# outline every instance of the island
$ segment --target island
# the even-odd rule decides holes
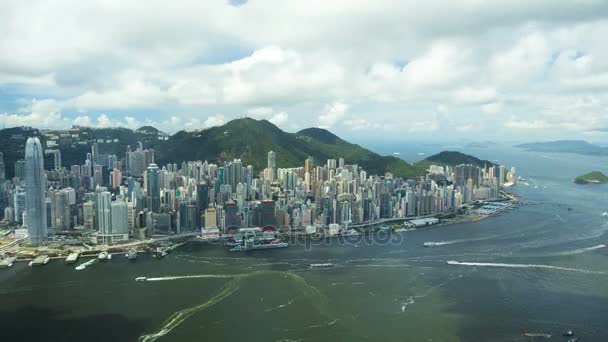
[[[588,173],[574,178],[573,182],[577,184],[601,184],[608,183],[608,176],[604,175],[602,172],[598,171],[593,171]]]

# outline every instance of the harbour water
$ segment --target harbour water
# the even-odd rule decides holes
[[[608,208],[608,185],[582,186],[570,183],[572,177],[593,170],[607,171],[608,158],[525,152],[506,147],[464,151],[485,159],[499,159],[503,163],[517,166],[519,174],[528,179],[529,186],[521,184],[513,188],[528,204],[482,221],[396,233],[388,239],[378,238],[371,242],[354,236],[349,244],[336,239],[310,245],[292,243],[289,248],[233,253],[219,244],[193,242],[183,245],[163,259],[140,254],[135,263],[118,256],[107,262],[93,264],[80,272],[62,262],[52,262],[41,268],[31,268],[22,262],[0,272],[0,340],[31,341],[236,341],[534,341],[536,337],[525,337],[521,331],[552,334],[558,341],[562,332],[571,329],[584,341],[608,341],[608,217],[602,215]],[[310,268],[310,264],[332,263],[332,268]],[[424,247],[424,242],[438,242],[432,247]],[[134,281],[138,277],[146,277],[146,281]]]

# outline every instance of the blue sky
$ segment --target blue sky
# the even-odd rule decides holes
[[[68,127],[72,124],[131,127],[152,124],[166,131],[204,129],[243,116],[269,120],[289,132],[312,126],[325,127],[344,137],[407,139],[529,140],[575,138],[607,142],[608,117],[608,2],[599,0],[559,1],[480,1],[476,0],[452,1],[328,1],[188,1],[169,7],[165,1],[26,1],[10,1],[0,4],[0,127],[28,125],[44,128]]]

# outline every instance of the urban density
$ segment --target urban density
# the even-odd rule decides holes
[[[391,174],[373,175],[341,158],[324,160],[304,159],[302,167],[284,168],[276,166],[277,154],[271,150],[267,152],[267,168],[256,170],[236,159],[215,164],[207,161],[184,161],[178,164],[156,165],[154,150],[144,148],[142,143],[127,147],[124,154],[120,156],[104,153],[104,141],[90,142],[90,152],[83,156],[80,165],[62,165],[61,153],[57,146],[57,133],[46,132],[46,152],[37,137],[27,139],[24,159],[14,162],[14,179],[2,180],[3,233],[29,245],[83,243],[108,246],[165,236],[178,236],[188,233],[207,239],[231,236],[243,232],[294,234],[319,234],[327,236],[358,233],[354,228],[365,228],[391,222],[401,222],[404,228],[438,223],[437,214],[455,215],[469,208],[468,214],[489,215],[503,206],[482,207],[483,201],[495,201],[507,198],[501,189],[516,181],[515,169],[493,164],[482,167],[469,164],[449,166],[430,165],[426,176],[410,179],[397,178]],[[0,154],[0,176],[5,177],[5,165]],[[45,160],[52,155],[52,167],[44,171]],[[475,207],[470,203],[482,203]]]

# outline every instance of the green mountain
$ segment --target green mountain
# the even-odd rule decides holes
[[[439,153],[431,156],[421,161],[414,164],[419,167],[427,167],[432,164],[439,165],[445,165],[454,166],[462,164],[469,164],[477,166],[482,168],[485,166],[490,167],[497,164],[487,160],[482,160],[473,156],[465,154],[460,152],[454,151],[443,151]]]
[[[84,127],[62,130],[40,130],[28,127],[19,127],[0,130],[0,151],[4,153],[7,177],[12,177],[14,172],[14,161],[24,158],[24,148],[27,137],[38,136],[45,150],[52,149],[61,149],[63,166],[83,164],[94,142],[99,143],[99,152],[105,154],[114,154],[123,159],[128,144],[134,148],[139,140],[145,148],[155,149],[156,162],[161,165],[191,160],[206,160],[217,163],[238,158],[246,165],[252,164],[256,173],[266,167],[267,152],[271,150],[276,152],[277,167],[293,167],[302,166],[305,159],[311,156],[317,165],[325,163],[327,159],[344,158],[347,163],[360,165],[371,174],[382,174],[389,172],[402,177],[413,177],[425,174],[424,168],[412,165],[398,158],[391,156],[382,156],[356,144],[352,144],[324,129],[316,128],[308,128],[295,133],[288,133],[283,131],[269,121],[244,118],[231,121],[222,126],[196,131],[181,131],[169,136],[150,126],[144,126],[134,131],[126,128],[109,128],[97,129]],[[52,158],[45,158],[46,169],[52,168]]]
[[[267,152],[271,150],[275,151],[277,167],[293,167],[302,166],[305,159],[312,156],[316,164],[324,164],[327,159],[343,157],[347,163],[360,165],[371,174],[381,174],[388,172],[404,177],[413,177],[425,174],[424,170],[416,167],[400,159],[390,156],[381,156],[356,144],[348,143],[327,130],[316,128],[308,128],[295,133],[286,133],[267,120],[257,120],[249,118],[243,118],[230,121],[222,126],[215,127],[200,131],[189,132],[183,131],[178,132],[162,143],[156,149],[159,163],[163,164],[167,162],[180,162],[186,160],[197,160],[222,161],[238,158],[242,160],[244,164],[251,164],[257,172],[266,167]]]
[[[573,182],[577,184],[601,184],[608,183],[608,176],[604,175],[602,172],[598,171],[594,171],[577,177],[573,179]]]

